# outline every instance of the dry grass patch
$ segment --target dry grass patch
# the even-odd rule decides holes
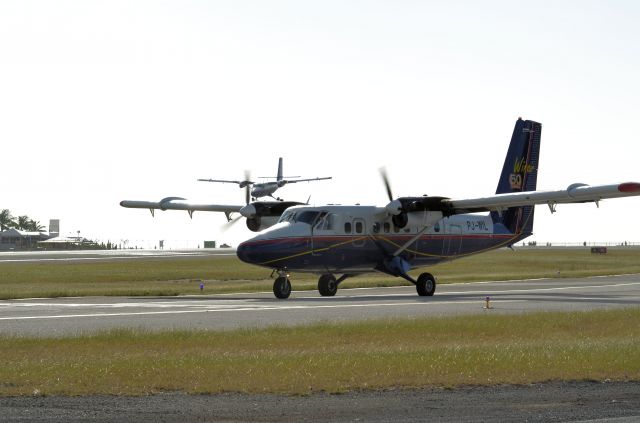
[[[72,296],[149,296],[199,294],[199,281],[205,280],[205,294],[241,292],[271,291],[273,282],[270,276],[271,270],[245,264],[232,255],[188,258],[161,258],[145,260],[129,260],[114,262],[70,263],[0,263],[0,299]],[[640,248],[616,248],[604,255],[593,255],[586,249],[550,249],[498,250],[410,272],[416,277],[421,271],[429,271],[435,275],[439,283],[540,278],[575,277],[631,273],[640,273]],[[340,286],[344,288],[409,285],[404,279],[373,273],[348,279]],[[294,290],[317,289],[317,275],[293,273],[291,277]]]
[[[193,393],[236,391],[303,394],[315,391],[341,392],[346,390],[402,387],[479,385],[506,383],[528,383],[552,380],[640,380],[640,308],[622,310],[570,313],[542,313],[512,316],[484,315],[407,320],[400,319],[343,324],[320,324],[301,327],[222,331],[185,331],[152,333],[128,330],[118,330],[91,336],[57,339],[0,337],[0,395],[53,394],[80,395],[97,393],[139,395],[162,391],[183,391]]]

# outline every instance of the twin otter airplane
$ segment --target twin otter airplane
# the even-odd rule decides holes
[[[403,278],[415,284],[419,296],[433,296],[437,280],[429,273],[421,273],[416,280],[408,272],[413,269],[502,247],[509,247],[532,234],[535,204],[546,204],[553,213],[557,204],[595,202],[605,199],[640,195],[640,183],[633,182],[596,186],[573,184],[565,189],[554,191],[536,191],[536,186],[541,135],[541,124],[533,121],[517,119],[495,195],[484,197],[465,199],[429,196],[393,198],[386,178],[389,203],[383,206],[338,205],[310,206],[301,203],[279,201],[255,202],[242,206],[194,204],[172,196],[159,202],[121,201],[122,207],[159,209],[187,210],[191,215],[195,210],[224,212],[228,220],[233,212],[246,217],[248,229],[258,232],[256,236],[240,244],[236,255],[244,262],[272,269],[278,274],[273,286],[275,296],[284,300],[291,294],[290,271],[319,273],[318,290],[322,296],[335,296],[340,283],[351,276],[376,271]]]

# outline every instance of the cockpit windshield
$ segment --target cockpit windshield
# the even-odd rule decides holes
[[[294,222],[296,213],[292,211],[287,211],[283,213],[278,221],[278,223],[285,222]]]
[[[301,211],[286,211],[280,218],[278,222],[289,222],[293,223],[300,222],[312,225],[316,220],[321,213],[324,215],[326,212],[315,211],[311,210],[305,210]]]
[[[301,222],[309,224],[312,224],[316,218],[320,213],[321,212],[315,211],[302,211],[296,216],[295,221],[297,222]]]

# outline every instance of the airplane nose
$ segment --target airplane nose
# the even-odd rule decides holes
[[[251,264],[255,263],[249,258],[253,255],[251,253],[252,247],[247,244],[247,242],[243,242],[237,247],[236,252],[237,257],[242,261]]]

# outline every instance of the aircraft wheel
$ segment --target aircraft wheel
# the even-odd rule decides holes
[[[433,296],[436,288],[436,281],[434,277],[429,273],[423,273],[419,275],[416,286],[416,289],[419,296]]]
[[[333,296],[337,293],[338,287],[335,277],[331,274],[324,274],[319,278],[318,285],[318,289],[321,296]]]
[[[291,292],[291,284],[288,278],[283,276],[279,276],[281,277],[276,278],[273,285],[273,291],[276,298],[282,299],[286,299],[290,296]]]

